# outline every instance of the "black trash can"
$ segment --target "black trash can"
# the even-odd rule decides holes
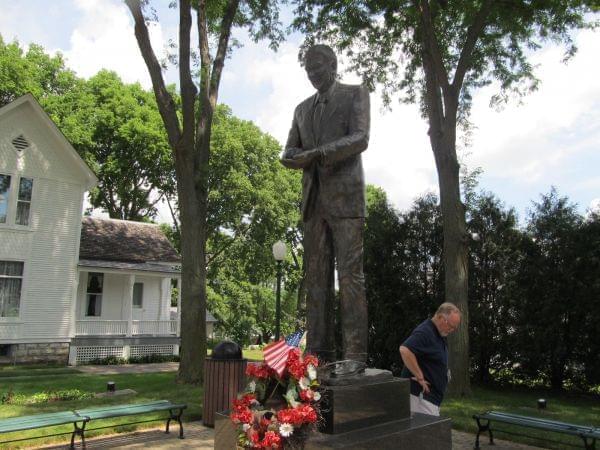
[[[203,415],[203,424],[206,426],[214,427],[215,419],[215,413],[231,409],[233,401],[244,388],[246,383],[245,374],[247,360],[242,358],[242,354],[241,349],[238,344],[230,341],[223,341],[215,347],[211,356],[206,358],[205,363],[204,388]]]

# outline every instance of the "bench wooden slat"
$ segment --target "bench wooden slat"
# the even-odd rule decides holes
[[[593,427],[566,423],[547,419],[523,416],[514,414],[491,411],[479,416],[480,418],[502,422],[510,424],[524,426],[532,428],[537,428],[550,431],[555,431],[573,435],[583,435],[591,437],[600,437],[600,432]]]
[[[174,404],[168,401],[158,401],[155,402],[140,404],[117,405],[98,408],[91,408],[75,411],[78,415],[88,417],[92,420],[106,418],[147,413],[172,409],[184,409],[188,406],[184,404]]]
[[[580,437],[586,450],[595,450],[595,445],[596,439],[600,438],[600,429],[595,427],[568,423],[547,419],[535,417],[531,417],[508,413],[493,411],[488,411],[485,413],[472,416],[477,422],[478,429],[474,449],[480,449],[479,442],[481,432],[488,432],[490,440],[490,444],[493,444],[493,430],[500,431],[505,431],[501,429],[492,428],[492,423],[503,423],[516,426],[527,427],[540,430],[565,434]],[[481,420],[488,421],[482,424]]]
[[[69,424],[76,422],[81,422],[89,420],[87,417],[76,414],[71,411],[60,412],[43,414],[17,417],[11,417],[3,419],[0,419],[0,432],[5,433],[15,431],[19,431],[56,425]]]

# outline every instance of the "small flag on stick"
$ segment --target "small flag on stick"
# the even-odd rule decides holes
[[[273,369],[277,373],[280,378],[283,374],[288,358],[289,351],[294,348],[299,347],[300,342],[304,333],[302,330],[298,330],[280,341],[270,344],[264,348],[263,353],[266,364]]]

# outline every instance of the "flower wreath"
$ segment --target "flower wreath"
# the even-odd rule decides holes
[[[316,389],[320,386],[317,377],[318,357],[311,355],[304,355],[297,347],[289,350],[287,361],[281,376],[264,362],[248,364],[246,371],[249,381],[244,391],[234,402],[230,418],[237,427],[238,435],[238,448],[251,449],[281,449],[285,446],[289,447],[300,446],[314,426],[319,416],[318,403],[322,395]],[[272,403],[280,403],[279,408]]]

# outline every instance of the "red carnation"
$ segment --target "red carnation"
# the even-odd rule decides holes
[[[300,395],[299,393],[301,400],[302,400],[306,402],[310,402],[314,400],[314,392],[310,389],[307,389],[300,391]]]
[[[304,362],[307,368],[308,366],[309,365],[313,365],[315,368],[318,367],[319,363],[318,358],[314,355],[308,354],[304,356]]]
[[[246,368],[246,375],[252,377],[264,379],[269,378],[270,374],[270,370],[268,366],[264,363],[249,363]]]
[[[252,423],[254,418],[253,414],[250,410],[250,409],[247,408],[244,410],[235,411],[235,412],[231,414],[231,419],[236,423]]]
[[[261,443],[261,446],[266,449],[280,449],[282,444],[281,440],[281,436],[279,434],[272,431],[267,431]]]

